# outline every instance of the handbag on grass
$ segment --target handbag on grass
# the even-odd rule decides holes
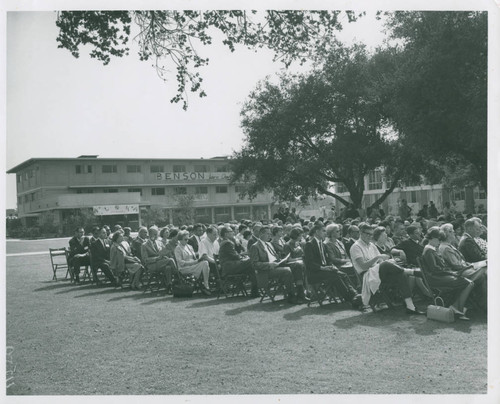
[[[444,307],[444,300],[440,297],[436,297],[434,300],[435,305],[429,305],[427,308],[427,318],[430,319],[450,323],[455,321],[454,313],[452,309]],[[439,300],[441,301],[441,305],[437,305]]]
[[[192,297],[194,289],[192,283],[188,280],[182,277],[180,277],[174,281],[172,289],[173,295],[173,297]],[[194,281],[194,277],[190,276],[187,277],[192,278],[193,278]]]

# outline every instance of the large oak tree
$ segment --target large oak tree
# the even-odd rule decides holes
[[[387,71],[389,54],[382,57],[371,57],[362,46],[344,47],[337,43],[318,67],[308,74],[292,76],[284,75],[277,84],[267,80],[261,83],[250,96],[242,111],[242,127],[246,135],[245,143],[241,151],[236,153],[232,165],[234,182],[250,179],[247,191],[250,196],[265,190],[272,190],[281,198],[286,200],[301,195],[313,196],[319,194],[331,195],[345,204],[350,203],[330,190],[333,182],[343,183],[349,192],[352,203],[357,207],[361,206],[364,190],[364,178],[369,172],[382,166],[386,168],[386,173],[392,180],[389,187],[375,203],[381,203],[394,189],[401,179],[418,175],[418,166],[411,163],[420,157],[407,148],[402,147],[383,114],[383,102],[378,89],[378,84]]]

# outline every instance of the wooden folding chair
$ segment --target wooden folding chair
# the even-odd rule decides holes
[[[57,270],[66,269],[66,273],[65,280],[70,272],[72,276],[72,272],[69,265],[69,251],[64,247],[62,248],[49,248],[49,253],[53,272],[53,276],[52,280],[57,281]],[[62,258],[56,258],[60,256]]]
[[[257,286],[261,295],[260,303],[263,303],[264,299],[269,298],[273,302],[275,302],[275,298],[278,293],[282,293],[285,294],[285,289],[283,284],[276,279],[270,279],[269,276],[268,271],[256,271],[255,274],[256,274]]]

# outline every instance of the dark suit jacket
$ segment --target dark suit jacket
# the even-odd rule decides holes
[[[465,233],[460,240],[458,249],[462,253],[464,257],[467,262],[476,262],[481,261],[486,259],[486,257],[473,238],[469,234]]]
[[[260,241],[255,243],[250,247],[249,252],[250,260],[253,268],[257,271],[267,271],[271,268],[268,255],[265,249],[262,245]]]
[[[252,235],[248,242],[247,246],[247,250],[249,250],[252,245],[259,241],[259,239],[252,234]]]
[[[278,255],[280,258],[285,256],[284,251],[284,245],[280,245],[280,244],[272,240],[271,242],[270,242],[274,250]]]
[[[304,262],[306,270],[309,276],[313,276],[326,268],[326,267],[322,265],[321,255],[318,243],[316,239],[312,238],[311,240],[306,243],[304,250]]]
[[[84,254],[88,255],[90,244],[89,238],[84,236],[83,238],[83,242],[81,244],[76,237],[77,236],[75,236],[70,239],[69,244],[69,258],[71,259],[77,254]]]
[[[355,242],[357,240],[355,240],[351,238],[344,238],[343,241],[343,243],[345,247],[346,252],[350,259],[350,250],[352,246]]]
[[[132,242],[131,247],[132,253],[140,259],[141,259],[141,250],[142,244],[147,240],[141,239],[138,235]]]
[[[243,261],[241,257],[236,250],[235,245],[232,241],[228,240],[223,240],[219,248],[219,260],[221,267],[224,271],[230,271],[237,266]]]
[[[91,246],[91,251],[92,265],[98,266],[104,262],[109,262],[110,258],[110,245],[107,239],[104,240],[106,247],[104,247],[100,239],[97,239]]]
[[[163,249],[163,245],[161,241],[157,239],[153,242],[152,240],[148,238],[145,243],[141,247],[141,258],[143,263],[147,264],[155,262],[159,259],[160,255],[160,251]],[[154,248],[156,244],[156,249]]]
[[[199,244],[197,239],[195,235],[194,235],[190,237],[188,241],[188,244],[192,246],[195,253],[198,253]]]
[[[323,242],[324,247],[324,251],[327,264],[332,264],[338,267],[342,266],[343,264],[342,254],[340,250],[337,245],[333,241],[329,240],[328,242],[324,243]],[[347,250],[346,253],[347,255]]]
[[[401,250],[403,250],[406,256],[407,263],[414,266],[418,266],[417,257],[421,257],[424,250],[423,246],[409,238],[396,245],[394,248]]]

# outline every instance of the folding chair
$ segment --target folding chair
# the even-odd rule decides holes
[[[308,307],[315,302],[319,304],[320,307],[323,306],[323,302],[328,299],[328,303],[337,303],[342,302],[342,298],[338,297],[338,293],[334,285],[324,281],[312,283],[308,280],[307,273],[306,276],[306,283],[309,294],[309,298]]]
[[[66,279],[71,270],[71,276],[72,278],[72,272],[69,265],[69,258],[67,249],[64,247],[62,248],[49,248],[49,253],[53,272],[53,276],[52,280],[58,281],[56,274],[57,270],[62,269],[66,269],[66,274],[65,279]],[[63,257],[63,261],[62,259],[56,257]]]
[[[267,271],[256,271],[255,274],[256,274],[257,286],[261,295],[260,303],[262,303],[265,298],[269,298],[273,302],[275,302],[275,296],[279,293],[285,294],[285,289],[283,284],[276,279],[270,279]]]
[[[143,263],[144,269],[141,277],[141,281],[142,285],[145,285],[144,293],[146,293],[149,289],[152,293],[154,291],[154,287],[156,287],[156,291],[161,291],[159,290],[163,288],[167,289],[167,281],[163,272],[159,271],[152,271],[149,269],[147,264]]]

